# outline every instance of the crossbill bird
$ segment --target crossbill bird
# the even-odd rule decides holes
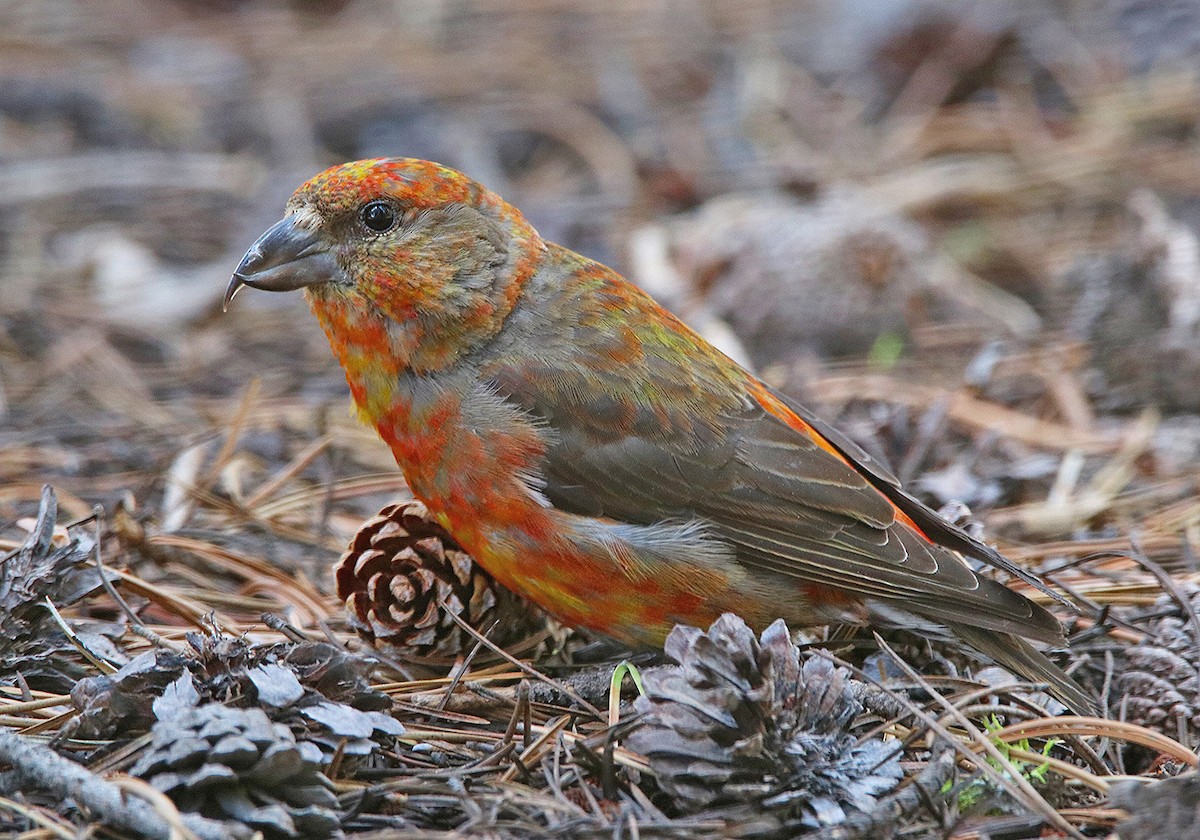
[[[705,627],[723,612],[734,612],[758,629],[781,617],[794,626],[849,623],[901,628],[958,639],[1025,678],[1045,683],[1067,705],[1080,713],[1095,708],[1082,689],[1028,641],[1065,645],[1060,623],[1045,608],[973,570],[962,555],[978,558],[1044,589],[1039,581],[905,493],[889,470],[844,436],[734,363],[617,272],[542,238],[515,208],[469,177],[437,164],[415,159],[375,159],[334,166],[302,185],[288,202],[285,217],[257,239],[237,268],[225,296],[227,304],[243,285],[274,292],[302,289],[343,368],[359,415],[386,441],[416,498],[498,580],[569,625],[582,626],[636,646],[660,644],[676,623]]]

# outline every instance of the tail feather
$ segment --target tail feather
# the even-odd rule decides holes
[[[1046,683],[1050,694],[1062,702],[1076,714],[1098,716],[1100,712],[1097,702],[1090,696],[1068,675],[1026,640],[1016,636],[956,623],[951,628],[954,634],[971,647],[984,654],[1015,674],[1030,681]]]

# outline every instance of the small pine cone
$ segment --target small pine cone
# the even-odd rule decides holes
[[[335,567],[336,594],[345,603],[355,630],[371,644],[394,647],[411,660],[445,661],[471,649],[476,641],[449,616],[455,613],[473,628],[485,633],[496,620],[500,622],[488,639],[509,650],[533,638],[546,626],[546,617],[537,607],[499,584],[463,550],[418,500],[389,505],[361,527]]]
[[[287,725],[272,722],[261,708],[238,709],[214,703],[178,709],[172,714],[163,714],[151,729],[151,742],[129,772],[145,779],[154,787],[169,796],[181,810],[195,812],[214,819],[230,819],[250,825],[269,838],[326,838],[340,833],[337,799],[325,785],[319,769],[324,755],[316,744],[298,742]]]
[[[1110,791],[1109,806],[1127,811],[1128,817],[1116,825],[1115,834],[1121,840],[1161,840],[1166,837],[1175,840],[1198,840],[1200,836],[1200,777],[1195,772],[1155,782],[1125,781],[1114,784]]]
[[[1154,612],[1166,613],[1148,623],[1146,639],[1126,650],[1126,663],[1116,679],[1117,697],[1123,698],[1126,720],[1163,732],[1193,746],[1200,744],[1200,647],[1196,635],[1198,630],[1170,596],[1164,596],[1155,604]],[[1192,590],[1187,593],[1195,610],[1200,610],[1200,590]]]
[[[646,755],[659,784],[681,812],[726,819],[734,837],[791,838],[812,829],[839,824],[854,812],[870,812],[879,796],[896,787],[902,776],[896,749],[876,739],[861,743],[848,729],[862,707],[854,698],[845,671],[816,655],[801,664],[785,623],[777,621],[758,639],[739,617],[725,613],[705,632],[677,625],[666,642],[666,652],[680,667],[646,672],[646,694],[635,702],[635,710],[645,713],[644,724],[625,740],[630,748]]]

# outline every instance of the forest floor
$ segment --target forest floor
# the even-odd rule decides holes
[[[895,14],[852,14],[855,2],[605,4],[511,0],[499,4],[54,2],[0,8],[0,608],[0,834],[70,838],[92,825],[113,836],[600,837],[1123,837],[1184,837],[1196,811],[1200,708],[1200,63],[1183,27],[1150,4],[897,4]],[[525,211],[545,236],[622,269],[725,349],[887,461],[913,492],[1067,594],[1074,610],[1017,581],[1005,581],[1057,613],[1072,643],[1059,660],[1099,702],[1103,716],[1075,717],[1040,691],[932,641],[849,628],[804,628],[799,649],[726,622],[656,652],[618,651],[510,605],[480,626],[438,617],[435,637],[372,648],[337,594],[332,569],[365,521],[409,493],[386,448],[353,418],[343,378],[299,296],[243,295],[226,315],[219,301],[234,265],[300,182],[332,162],[388,154],[431,158],[471,173]]]

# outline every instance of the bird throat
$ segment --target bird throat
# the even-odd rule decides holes
[[[391,450],[413,493],[426,502],[433,514],[458,537],[481,508],[504,517],[508,498],[526,496],[513,473],[541,456],[544,444],[530,428],[489,429],[463,419],[480,392],[471,360],[463,356],[441,356],[407,328],[356,296],[335,292],[310,294],[310,303],[327,335],[334,354],[342,366],[360,419],[375,429]],[[492,458],[508,459],[511,487],[474,475]]]

